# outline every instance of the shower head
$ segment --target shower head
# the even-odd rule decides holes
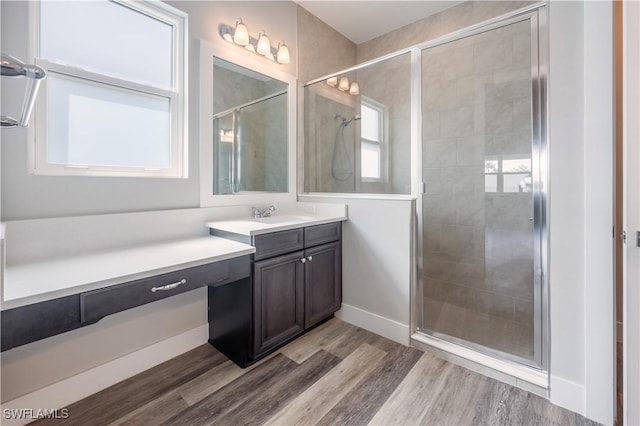
[[[335,113],[334,117],[336,120],[340,120],[341,121],[340,125],[345,127],[353,121],[356,120],[356,121],[361,119],[361,115],[359,114],[354,115],[351,119],[348,119],[341,115]]]

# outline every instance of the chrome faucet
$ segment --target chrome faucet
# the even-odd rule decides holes
[[[271,205],[270,206],[261,208],[257,207],[252,207],[252,214],[254,218],[261,218],[270,217],[272,213],[272,212],[276,211],[275,206]]]

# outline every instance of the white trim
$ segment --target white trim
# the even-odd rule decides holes
[[[550,380],[550,401],[554,404],[585,416],[585,404],[586,392],[584,386],[574,382],[555,376],[551,375]]]
[[[622,423],[626,425],[640,424],[640,250],[634,243],[636,233],[640,228],[640,195],[638,191],[638,182],[640,178],[640,125],[637,120],[640,113],[640,78],[637,73],[640,66],[640,2],[626,1],[622,3],[623,11],[623,133],[624,140],[623,145],[623,216],[623,227],[627,234],[627,242],[623,247],[623,384],[623,414]]]
[[[241,49],[225,49],[204,40],[199,39],[199,64],[200,74],[198,93],[200,93],[200,115],[199,119],[200,135],[200,207],[208,207],[238,205],[252,205],[296,202],[296,180],[297,110],[297,78],[279,69],[272,67],[265,67],[263,60],[258,56],[249,54]],[[213,63],[214,56],[230,62],[259,73],[288,84],[288,132],[287,159],[288,163],[287,192],[280,193],[266,192],[242,192],[238,194],[213,195],[213,181],[214,177],[212,160],[213,156],[213,80],[214,76]]]
[[[341,310],[336,313],[336,317],[344,321],[387,338],[403,345],[409,346],[409,326],[364,310],[348,304],[342,304]]]
[[[60,409],[124,380],[206,343],[208,336],[208,323],[187,331],[111,361],[28,394],[16,398],[1,405],[2,415],[6,409]],[[31,419],[17,420],[8,420],[2,417],[2,425],[22,425],[32,421]]]
[[[528,367],[518,363],[505,361],[453,343],[427,335],[419,333],[414,333],[411,337],[412,340],[429,345],[443,351],[450,353],[478,364],[480,364],[492,369],[543,388],[548,388],[548,373]]]
[[[614,56],[613,2],[584,2],[584,183],[585,187],[584,202],[585,219],[584,226],[584,256],[585,272],[584,295],[584,339],[585,414],[588,418],[602,424],[612,424],[615,420],[616,389],[615,384],[615,346],[614,249],[612,230],[614,225],[613,201],[614,197],[613,167],[614,127],[614,80],[612,63]]]

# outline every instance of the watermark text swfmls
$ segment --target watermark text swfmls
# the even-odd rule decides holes
[[[3,418],[9,420],[26,420],[49,419],[65,419],[69,418],[69,411],[67,408],[59,409],[30,409],[21,408],[17,409],[3,409]]]

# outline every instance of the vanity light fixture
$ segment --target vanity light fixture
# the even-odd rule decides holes
[[[245,46],[249,44],[250,40],[247,27],[243,22],[241,18],[238,18],[235,28],[233,36],[233,42],[241,46]]]
[[[278,63],[286,64],[290,63],[290,55],[288,47],[285,45],[284,41],[281,41],[278,46],[276,59]]]
[[[258,40],[256,51],[257,53],[262,55],[265,56],[270,53],[271,53],[271,48],[270,41],[264,30],[263,30],[259,33]]]
[[[326,79],[326,84],[339,90],[343,92],[347,92],[351,95],[357,95],[360,93],[359,84],[354,81],[349,81],[348,77],[344,76],[334,76]]]
[[[286,64],[290,63],[290,52],[284,41],[279,42],[277,49],[271,46],[269,38],[264,30],[260,31],[257,39],[250,36],[247,27],[240,17],[236,22],[235,29],[225,24],[220,24],[220,34],[224,40],[231,43],[242,47],[254,53],[281,64]]]

